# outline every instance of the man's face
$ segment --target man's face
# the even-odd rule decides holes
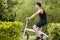
[[[40,7],[36,4],[35,3],[35,8],[38,9]]]

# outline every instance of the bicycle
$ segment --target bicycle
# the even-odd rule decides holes
[[[26,20],[26,24],[24,30],[22,32],[22,40],[29,40],[29,33],[28,35],[27,31],[34,32],[36,32],[32,29],[29,29],[28,26],[28,20]],[[43,32],[40,30],[39,33],[40,35],[44,35],[46,38],[42,40],[50,40],[48,35],[47,35]]]

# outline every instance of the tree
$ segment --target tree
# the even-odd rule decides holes
[[[14,14],[15,15],[12,14],[12,10],[11,10],[9,5],[7,1],[8,0],[0,0],[0,20],[3,21],[11,21],[9,20],[13,21],[15,19],[13,17],[16,15]]]

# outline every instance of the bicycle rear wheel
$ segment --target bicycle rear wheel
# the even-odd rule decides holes
[[[21,33],[21,40],[28,40],[29,38],[29,36],[27,32],[26,31],[23,37],[22,36],[24,32],[23,30]]]
[[[45,36],[42,34],[41,36],[43,40],[50,40],[50,38]]]

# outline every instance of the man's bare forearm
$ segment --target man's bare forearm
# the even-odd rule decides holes
[[[37,15],[35,14],[34,14],[30,17],[28,18],[31,19],[35,17]]]
[[[28,18],[26,19],[32,19],[33,18],[40,13],[42,12],[39,10],[38,11]]]

